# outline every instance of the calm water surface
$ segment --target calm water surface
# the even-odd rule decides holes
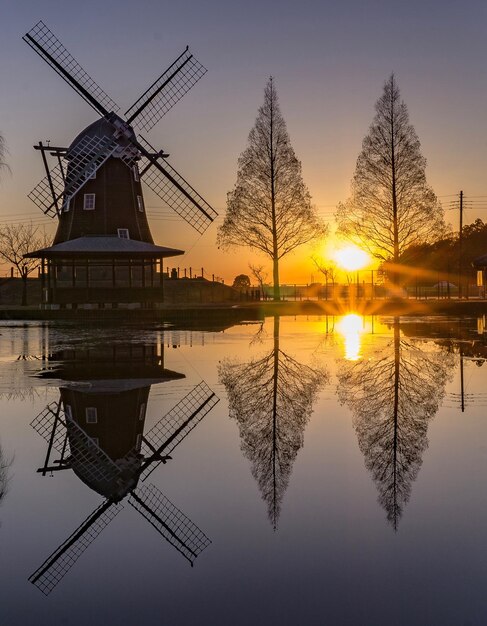
[[[278,625],[478,625],[487,624],[487,453],[486,378],[487,336],[484,319],[347,317],[280,318],[208,332],[157,327],[79,328],[57,325],[5,323],[0,327],[0,501],[1,625],[51,624]]]

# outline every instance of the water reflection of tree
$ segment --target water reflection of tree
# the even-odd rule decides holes
[[[261,358],[242,363],[224,359],[219,368],[220,381],[225,385],[229,402],[230,416],[238,422],[242,442],[241,449],[252,464],[252,474],[257,482],[263,498],[267,505],[269,518],[275,530],[277,526],[282,501],[298,451],[303,445],[305,427],[311,413],[314,400],[320,387],[327,382],[328,376],[322,368],[313,368],[300,363],[279,348],[279,317],[275,316],[274,322],[273,349]]]
[[[392,340],[365,360],[345,364],[339,368],[338,376],[339,380],[338,395],[341,403],[348,406],[352,412],[360,449],[364,455],[366,467],[371,473],[379,491],[379,502],[386,512],[388,520],[396,530],[404,507],[410,497],[412,484],[416,478],[422,462],[422,456],[428,444],[427,435],[428,422],[436,413],[444,395],[446,382],[454,364],[454,357],[444,351],[429,351],[409,340],[401,339],[399,318],[394,318]]]
[[[8,471],[12,463],[12,459],[8,459],[5,454],[3,448],[0,447],[0,502],[3,500],[7,492],[9,480]]]

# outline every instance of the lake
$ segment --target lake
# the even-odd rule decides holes
[[[11,626],[36,624],[255,625],[479,625],[487,623],[487,489],[482,482],[487,474],[487,329],[484,318],[349,316],[276,317],[208,331],[151,324],[122,326],[3,322],[0,328],[0,562],[3,566],[0,623]]]

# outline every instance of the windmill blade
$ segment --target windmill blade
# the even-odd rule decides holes
[[[98,170],[115,151],[120,144],[113,138],[105,135],[101,137],[91,137],[85,134],[72,150],[70,154],[69,164],[65,182],[64,174],[58,165],[50,171],[52,182],[52,187],[47,176],[27,195],[45,214],[53,216],[57,214],[56,207],[61,204],[63,198],[70,198],[80,190],[94,173]]]
[[[218,214],[174,168],[161,156],[153,156],[158,153],[145,139],[139,136],[139,148],[143,156],[139,164],[139,168],[143,182],[162,200],[202,235]]]
[[[67,433],[65,427],[65,423],[63,419],[63,413],[60,402],[52,402],[43,409],[34,419],[31,423],[32,428],[53,447],[62,454],[66,449],[66,441]],[[55,428],[57,420],[62,427],[60,428]]]
[[[42,210],[47,215],[54,217],[59,214],[57,208],[59,200],[63,197],[65,179],[65,175],[59,164],[50,170],[51,181],[47,175],[36,185],[28,195],[28,198]]]
[[[125,113],[128,123],[144,130],[149,131],[203,76],[207,71],[205,67],[195,59],[186,46],[186,49],[173,63],[144,93]]]
[[[70,419],[66,423],[69,437],[71,454],[71,466],[83,475],[84,480],[91,486],[106,495],[113,495],[116,490],[118,483],[122,484],[122,470],[86,432],[74,420]]]
[[[78,559],[101,532],[115,517],[123,507],[121,503],[115,504],[108,500],[94,511],[74,532],[62,545],[58,547],[34,573],[27,579],[46,595],[50,594],[51,592],[68,572]]]
[[[147,459],[141,467],[141,476],[144,481],[162,461],[163,456],[169,455],[219,401],[219,399],[203,380],[175,406],[158,421],[142,438],[142,452]]]
[[[100,114],[105,117],[110,111],[117,111],[119,107],[85,71],[43,22],[39,21],[29,32],[24,35],[23,40],[43,59]]]
[[[143,515],[156,530],[193,565],[194,561],[203,550],[211,544],[211,540],[160,491],[153,484],[148,484],[131,493],[129,500],[129,504]]]

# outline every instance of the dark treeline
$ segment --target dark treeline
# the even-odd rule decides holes
[[[406,249],[400,258],[399,263],[409,269],[415,268],[419,271],[407,271],[403,273],[405,284],[412,284],[418,277],[424,285],[438,283],[438,276],[443,280],[449,280],[453,283],[457,283],[461,260],[462,276],[475,282],[476,270],[472,265],[473,260],[485,254],[487,247],[487,224],[478,218],[471,224],[464,226],[462,230],[463,240],[461,246],[459,234],[451,234],[435,242],[412,246]]]

